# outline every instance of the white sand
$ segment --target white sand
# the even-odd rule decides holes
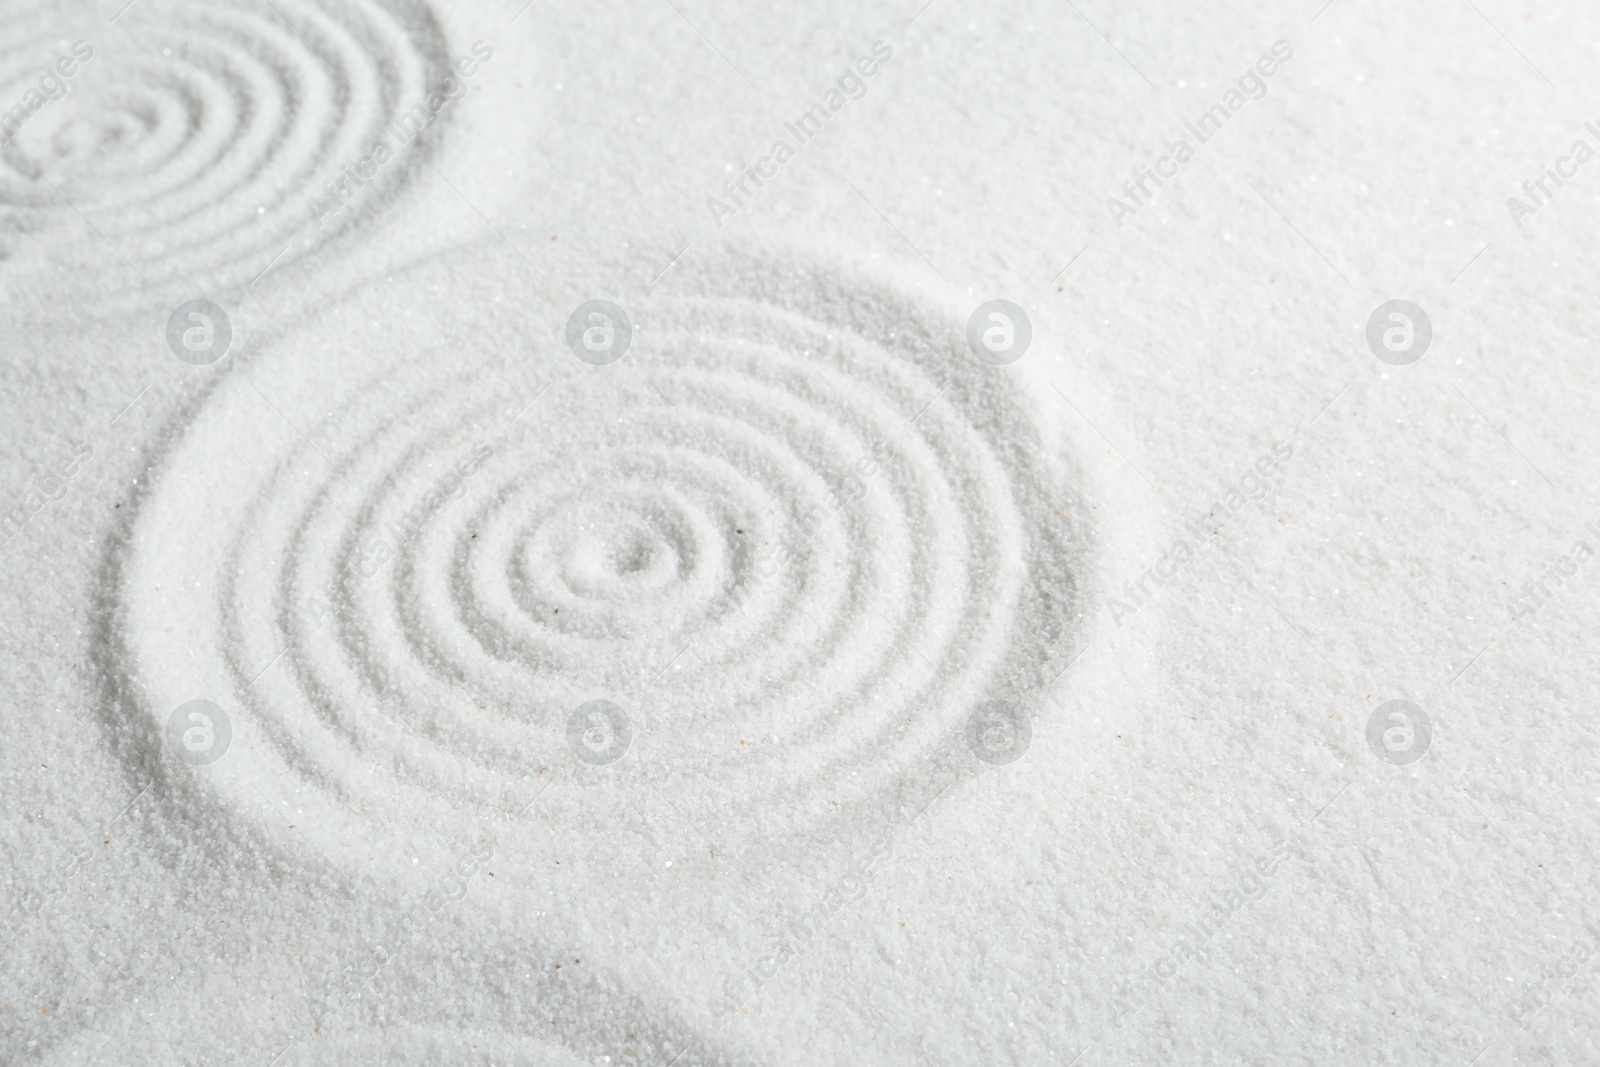
[[[1570,160],[1518,223],[1507,205],[1600,121],[1584,90],[1600,19],[1486,3],[1397,11],[1371,3],[1182,6],[629,7],[137,1],[130,7],[4,5],[0,107],[25,109],[0,157],[7,712],[1,719],[0,1063],[1579,1063],[1596,1058],[1600,913],[1587,888],[1595,841],[1593,606],[1600,505],[1590,491],[1594,167]],[[1368,317],[1393,299],[1421,306],[1433,333],[1420,361],[1368,349]],[[998,298],[1025,310],[1032,338],[1017,361],[969,350],[968,316]],[[1203,141],[1186,126],[1220,102],[1229,117]]]

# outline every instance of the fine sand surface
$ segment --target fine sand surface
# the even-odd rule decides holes
[[[1600,814],[1595,371],[1600,11],[1489,0],[931,4],[431,3],[426,0],[0,1],[0,633],[0,1064],[1574,1064],[1600,1060],[1600,896],[1592,887]]]

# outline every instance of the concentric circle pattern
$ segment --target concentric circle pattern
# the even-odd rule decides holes
[[[764,259],[735,258],[681,274],[673,292],[628,309],[639,326],[633,353],[610,367],[587,366],[566,351],[560,320],[511,345],[505,319],[465,307],[435,323],[387,320],[363,305],[288,341],[221,388],[168,457],[140,517],[125,577],[125,640],[150,688],[143,699],[154,722],[188,699],[213,699],[230,713],[234,739],[215,782],[265,775],[354,819],[387,819],[386,801],[406,793],[432,798],[405,810],[507,811],[531,775],[645,773],[661,783],[693,781],[804,809],[866,794],[963,729],[984,699],[1036,695],[1070,660],[1076,616],[1073,491],[1026,394],[965,351],[961,323],[863,281]],[[568,745],[574,710],[594,700],[622,709],[580,724],[591,759]],[[383,296],[393,309],[438,290],[427,268]],[[444,266],[458,289],[469,268]]]
[[[427,150],[431,129],[403,148],[387,125],[426,97],[444,70],[446,44],[427,8],[401,0],[137,0],[114,20],[84,4],[76,37],[62,37],[64,19],[55,6],[7,0],[0,7],[0,118],[8,117],[0,141],[0,259],[16,257],[24,269],[37,265],[27,253],[50,258],[55,283],[79,279],[95,292],[143,289],[187,282],[213,291],[248,282],[275,261],[285,261],[328,239],[404,184],[404,174]],[[319,216],[307,207],[382,139],[397,153],[374,182],[344,186],[361,199],[335,214]]]

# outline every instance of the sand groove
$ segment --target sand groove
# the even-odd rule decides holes
[[[290,339],[221,387],[163,462],[126,566],[123,637],[152,686],[143,699],[153,726],[187,699],[215,699],[233,718],[234,750],[208,781],[228,791],[262,779],[323,804],[351,829],[400,823],[395,798],[414,798],[450,841],[462,825],[519,809],[541,774],[591,774],[567,748],[568,716],[587,700],[614,700],[632,719],[631,760],[676,789],[741,791],[799,811],[869,794],[960,731],[982,700],[1026,696],[1055,677],[1070,657],[1075,624],[1071,495],[1028,400],[1005,374],[965,355],[958,322],[838,271],[770,257],[733,257],[684,276],[674,293],[637,303],[635,349],[615,365],[594,368],[575,360],[553,328],[506,345],[508,323],[462,306],[435,323],[382,321],[353,306],[348,321],[373,321],[358,352],[318,338],[351,335],[327,324]],[[402,284],[427,292],[428,270]],[[493,354],[469,366],[464,352]]]
[[[21,106],[0,154],[0,256],[32,265],[31,253],[50,256],[58,284],[84,281],[84,292],[141,290],[146,297],[184,283],[213,293],[247,283],[277,258],[280,264],[330,239],[404,184],[406,169],[426,154],[435,131],[425,130],[363,195],[369,202],[361,209],[318,221],[306,203],[385,138],[398,149],[390,124],[425,96],[444,70],[445,46],[440,27],[421,5],[373,0],[221,0],[140,0],[111,24],[87,13],[79,22],[77,57],[56,12],[24,0],[0,10],[6,41],[0,48],[0,109]],[[63,56],[75,63],[70,78],[54,65]]]

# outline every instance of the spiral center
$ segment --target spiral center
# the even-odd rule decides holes
[[[666,586],[679,576],[680,557],[675,545],[646,524],[632,522],[624,524],[592,524],[570,542],[562,563],[562,573],[568,587],[580,596],[604,599],[624,597]]]

